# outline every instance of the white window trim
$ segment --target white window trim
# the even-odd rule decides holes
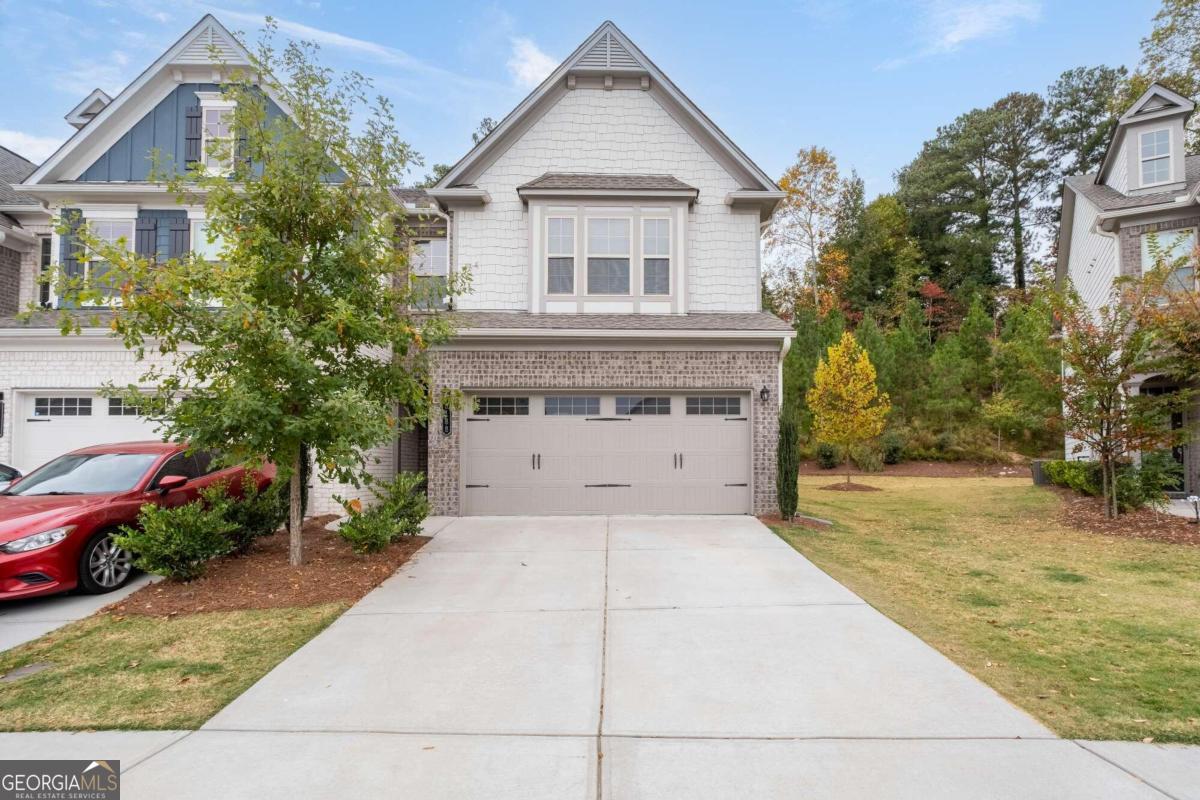
[[[207,249],[210,245],[207,235],[207,219],[203,217],[190,217],[189,221],[190,227],[190,235],[191,251],[198,256],[204,256],[205,254],[202,248]],[[218,242],[212,244],[215,246],[223,246],[220,241],[220,237],[218,237]],[[219,259],[205,259],[214,261]]]
[[[1171,128],[1160,128],[1152,130],[1139,132],[1135,146],[1137,147],[1139,188],[1147,188],[1169,184],[1174,182],[1174,137]],[[1166,156],[1158,156],[1146,157],[1142,155],[1142,140],[1144,136],[1167,132],[1168,147]],[[1144,167],[1146,162],[1159,160],[1166,157],[1168,165],[1167,178],[1161,181],[1147,183],[1144,179]]]
[[[236,107],[236,102],[223,97],[220,92],[196,92],[195,94],[200,103],[200,127],[201,131],[200,150],[201,162],[208,171],[208,148],[209,138],[206,120],[206,112],[211,110],[222,111],[233,111]],[[233,172],[232,158],[230,163],[223,171],[213,171],[213,175],[227,176]],[[232,143],[233,138],[232,133],[229,138]]]
[[[673,253],[674,249],[674,221],[671,215],[666,214],[641,215],[640,222],[639,240],[640,262],[639,269],[641,282],[638,295],[643,298],[652,298],[665,301],[673,296],[675,282]],[[668,263],[668,292],[651,294],[645,291],[645,261],[650,258],[657,259],[666,259]],[[667,223],[667,255],[646,255],[645,250],[645,233],[646,221],[663,221]]]
[[[91,225],[98,222],[128,224],[129,232],[125,238],[127,251],[132,252],[135,247],[135,242],[137,227],[135,214],[134,218],[118,216],[86,216],[81,221],[81,225]],[[80,304],[84,307],[104,307],[121,304],[121,297],[117,294],[104,301],[97,301]],[[93,264],[104,260],[97,258],[89,258],[83,262],[83,275],[85,283],[91,281]]]
[[[568,214],[555,213],[545,216],[542,226],[544,257],[543,261],[542,272],[544,279],[544,294],[548,297],[570,297],[579,295],[580,264],[578,255],[579,245],[579,220],[576,215]],[[551,293],[550,288],[549,263],[552,258],[568,258],[572,258],[572,291],[568,293]],[[553,220],[565,220],[570,222],[572,233],[572,247],[570,252],[553,251],[550,246],[550,228]]]
[[[640,269],[634,269],[640,255],[641,245],[638,241],[635,247],[633,215],[627,213],[621,214],[585,213],[584,218],[585,223],[584,260],[583,268],[584,280],[583,291],[576,291],[577,296],[596,298],[630,298],[641,296],[641,292],[635,292],[636,281],[641,279]],[[594,220],[624,220],[628,225],[628,249],[625,257],[629,263],[629,290],[625,293],[591,293],[588,278],[589,276],[590,260],[593,256],[590,250],[590,226]],[[622,258],[620,254],[596,254],[595,258]]]
[[[1200,230],[1194,227],[1147,232],[1140,235],[1141,263],[1141,271],[1143,275],[1153,265],[1149,263],[1148,241],[1151,234],[1156,236],[1160,249],[1165,249],[1169,244],[1172,250],[1180,238],[1191,234],[1193,243],[1193,249],[1181,254],[1175,258],[1185,255],[1190,255],[1200,241]],[[1200,278],[1200,273],[1197,269],[1197,265],[1193,262],[1192,266],[1193,274],[1192,279],[1193,289],[1197,288],[1197,282]]]

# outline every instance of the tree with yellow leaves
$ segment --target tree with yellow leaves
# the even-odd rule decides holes
[[[876,437],[882,433],[891,405],[886,393],[880,393],[876,383],[876,371],[866,352],[858,343],[852,333],[846,331],[838,343],[828,348],[826,357],[820,361],[815,371],[813,386],[807,393],[807,403],[814,416],[813,432],[817,440],[836,446],[845,454],[852,448]],[[847,457],[847,483],[850,482],[849,461]]]

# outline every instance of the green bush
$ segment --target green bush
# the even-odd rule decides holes
[[[1148,506],[1162,508],[1167,502],[1166,491],[1178,482],[1181,475],[1181,467],[1174,460],[1170,453],[1151,453],[1142,456],[1140,465],[1131,463],[1122,464],[1117,467],[1116,494],[1118,508],[1123,512]],[[1103,496],[1103,481],[1099,462],[1079,460],[1073,461],[1053,460],[1044,463],[1043,468],[1048,479],[1055,484],[1089,496]]]
[[[339,533],[358,554],[379,552],[398,537],[415,535],[420,532],[421,526],[429,511],[428,501],[423,491],[425,476],[419,473],[401,472],[394,480],[373,485],[372,490],[377,502],[365,510],[355,503],[342,502],[349,515],[339,528]]]
[[[779,418],[779,435],[777,457],[777,492],[781,518],[789,521],[795,516],[798,504],[799,436],[799,427],[796,419],[792,415],[784,413]]]
[[[213,505],[224,500],[226,507],[226,518],[236,526],[230,534],[233,553],[245,553],[257,538],[275,533],[284,523],[287,517],[286,484],[274,483],[260,491],[256,480],[248,474],[244,477],[241,498],[227,498],[225,484],[210,487],[204,494],[205,501]]]
[[[856,467],[863,472],[880,472],[883,468],[884,462],[883,455],[879,447],[873,443],[868,443],[851,450],[851,458]]]
[[[227,517],[228,503],[222,497],[218,503],[196,501],[180,506],[168,508],[152,504],[141,506],[136,526],[122,526],[114,540],[118,546],[135,553],[135,566],[150,573],[185,581],[202,576],[208,560],[232,551],[234,541],[229,537],[237,525]]]
[[[833,445],[826,443],[818,443],[816,451],[816,455],[817,465],[822,469],[833,469],[839,465],[840,461],[838,449]]]
[[[885,432],[880,439],[880,449],[883,463],[890,465],[899,464],[903,459],[904,452],[907,445],[907,439],[902,432],[894,429]]]

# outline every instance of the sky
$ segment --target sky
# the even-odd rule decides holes
[[[0,94],[0,143],[37,162],[46,157],[73,131],[62,117],[96,86],[115,95],[208,11],[233,30],[255,37],[266,14],[277,19],[283,35],[318,42],[329,67],[359,70],[394,102],[399,129],[427,164],[454,162],[470,148],[470,134],[484,115],[500,119],[604,20],[610,18],[768,174],[778,177],[801,149],[816,144],[832,150],[843,170],[856,169],[866,182],[868,197],[891,190],[895,171],[910,161],[941,124],[1013,91],[1042,91],[1064,71],[1077,66],[1137,64],[1140,39],[1149,32],[1159,0],[796,0],[792,2],[653,2],[559,3],[402,0],[223,0],[216,5],[190,0],[0,0],[0,40],[6,44]]]

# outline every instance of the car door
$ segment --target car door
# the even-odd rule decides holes
[[[189,479],[187,484],[164,494],[159,494],[157,501],[160,506],[175,507],[183,505],[197,499],[199,495],[198,476],[198,466],[194,456],[185,452],[181,452],[174,455],[161,466],[149,487],[151,491],[157,491],[159,481],[164,477],[170,475],[180,475]]]
[[[213,451],[197,450],[194,454],[197,473],[197,478],[193,481],[198,493],[216,484],[225,484],[227,493],[236,497],[241,497],[243,493],[243,480],[245,472],[244,467],[240,465],[235,465],[231,467],[221,465],[219,455]]]

